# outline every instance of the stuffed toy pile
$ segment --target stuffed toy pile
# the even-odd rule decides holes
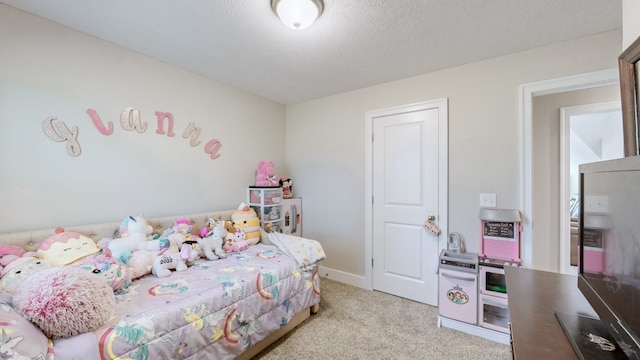
[[[10,255],[14,260],[3,265],[0,281],[0,289],[6,293],[13,295],[12,302],[16,311],[25,319],[30,321],[41,329],[46,336],[53,339],[64,338],[96,330],[108,320],[115,305],[115,291],[123,289],[128,285],[126,266],[114,258],[110,257],[108,252],[101,252],[94,241],[84,235],[58,228],[53,235],[44,240],[35,253],[24,253],[21,257],[17,257],[20,253],[13,250]]]
[[[133,279],[149,274],[159,277],[171,276],[172,270],[184,271],[199,258],[214,260],[226,257],[228,252],[241,251],[260,240],[259,221],[254,210],[243,204],[236,214],[237,229],[228,221],[209,219],[199,234],[194,231],[192,222],[188,219],[176,219],[173,227],[158,235],[152,235],[152,228],[142,216],[130,216],[122,221],[116,238],[104,238],[97,243],[85,235],[59,228],[42,242],[37,251],[27,252],[22,247],[11,245],[0,245],[0,290],[12,297],[14,308],[21,316],[39,327],[46,336],[52,339],[65,338],[99,329],[111,316],[116,303],[116,295],[126,294]]]

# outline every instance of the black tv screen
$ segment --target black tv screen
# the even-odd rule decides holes
[[[640,359],[640,170],[640,157],[635,156],[627,158],[580,165],[580,257],[578,287],[592,306],[620,347],[630,359]]]

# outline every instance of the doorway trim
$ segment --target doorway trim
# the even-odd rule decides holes
[[[439,214],[438,225],[441,230],[439,241],[439,250],[445,245],[443,239],[448,235],[448,98],[439,99],[404,105],[366,112],[365,119],[365,235],[365,277],[364,282],[368,290],[373,290],[373,271],[372,267],[373,253],[373,179],[373,120],[377,117],[404,112],[425,110],[435,108],[439,109],[438,124],[438,162],[439,182],[438,200]]]
[[[529,268],[536,268],[533,262],[533,228],[534,224],[533,211],[533,144],[532,121],[532,101],[534,96],[545,95],[609,85],[619,84],[619,74],[617,68],[604,70],[519,85],[519,114],[521,126],[521,134],[522,142],[520,175],[521,185],[520,204],[522,211],[521,257],[523,262],[523,266]]]

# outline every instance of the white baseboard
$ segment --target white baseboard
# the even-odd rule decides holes
[[[370,286],[367,282],[365,277],[356,275],[333,269],[320,266],[318,268],[318,274],[322,277],[326,278],[350,285],[358,287],[369,290],[371,290]]]
[[[440,316],[438,316],[438,327],[442,326],[467,333],[476,336],[482,337],[489,340],[507,345],[511,344],[510,343],[510,336],[509,334],[496,331],[479,326],[463,322]]]

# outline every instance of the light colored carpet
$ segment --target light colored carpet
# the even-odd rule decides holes
[[[270,360],[275,359],[329,359],[333,360],[352,359],[467,359],[507,360],[511,358],[510,347],[448,328],[437,328],[437,308],[377,291],[370,291],[323,278],[321,282],[321,291],[322,295],[319,312],[311,317],[258,355],[254,359]]]

